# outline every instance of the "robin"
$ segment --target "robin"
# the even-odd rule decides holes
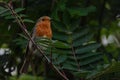
[[[47,16],[43,16],[39,18],[34,28],[33,29],[32,37],[33,41],[36,37],[44,37],[50,39],[52,38],[51,22],[51,18]],[[30,40],[27,46],[25,58],[24,62],[20,70],[20,73],[26,73],[28,69],[31,58],[33,54],[34,49],[35,51],[34,46]]]

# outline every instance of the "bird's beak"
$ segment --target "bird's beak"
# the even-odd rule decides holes
[[[51,21],[54,19],[50,18],[50,22]]]
[[[51,22],[56,21],[55,19],[51,18],[50,17],[50,21],[53,21]]]

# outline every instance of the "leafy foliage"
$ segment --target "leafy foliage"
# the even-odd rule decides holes
[[[112,20],[111,21],[112,17],[108,17],[117,14],[117,6],[119,10],[119,8],[116,3],[111,0],[109,1],[101,0],[97,2],[95,1],[87,1],[89,0],[84,1],[74,0],[76,1],[70,0],[58,0],[54,2],[54,0],[50,2],[50,1],[39,0],[37,1],[31,0],[27,2],[33,5],[28,5],[27,7],[23,8],[15,8],[15,10],[18,15],[18,17],[21,17],[23,22],[25,22],[27,26],[33,26],[29,23],[34,23],[33,19],[35,19],[39,16],[46,15],[50,14],[54,21],[52,23],[53,36],[53,40],[43,39],[36,39],[37,44],[41,46],[44,51],[45,51],[47,56],[51,59],[51,52],[52,54],[52,63],[59,69],[64,72],[67,76],[68,77],[70,72],[74,78],[70,77],[70,79],[75,80],[81,79],[96,80],[101,79],[99,80],[107,79],[105,80],[110,80],[110,74],[120,73],[119,62],[119,50],[113,46],[109,48],[109,47],[104,51],[99,42],[100,37],[101,33],[102,33],[103,35],[102,29],[106,29],[107,35],[115,30],[119,31],[119,28],[116,28],[116,26],[117,22]],[[0,57],[0,69],[2,70],[0,73],[0,79],[6,79],[3,75],[9,76],[12,74],[10,73],[16,69],[12,69],[12,67],[17,67],[19,72],[20,64],[21,66],[21,61],[17,60],[18,59],[22,60],[23,58],[23,53],[25,49],[27,42],[27,37],[26,39],[24,35],[17,36],[17,38],[16,39],[15,34],[21,32],[15,32],[20,29],[15,29],[16,26],[15,21],[16,23],[15,17],[11,15],[10,11],[4,7],[0,7],[0,20],[5,20],[7,24],[8,28],[9,28],[8,24],[13,26],[14,30],[12,30],[8,33],[8,31],[4,28],[0,30],[0,34],[6,34],[13,38],[7,38],[6,40],[2,39],[1,40],[0,44],[3,45],[4,43],[8,45],[6,46],[11,49],[11,53],[2,55]],[[27,75],[21,75],[19,78],[15,77],[10,78],[10,80],[14,80],[18,79],[19,80],[30,79],[43,80],[43,77],[50,79],[54,79],[55,80],[55,75],[50,69],[51,73],[48,72],[49,76],[44,75],[43,63],[42,65],[40,59],[35,61],[33,57],[33,62],[37,65],[37,69],[38,69],[36,73],[37,76],[42,76],[42,77],[35,77]],[[3,25],[1,22],[0,26],[5,26],[5,21]],[[115,58],[116,61],[112,61],[112,58]],[[32,19],[28,19],[28,14]],[[8,67],[9,71],[7,72],[5,71]],[[33,74],[30,69],[29,74]],[[45,7],[51,5],[53,7]],[[113,22],[109,25],[108,22]],[[113,28],[109,28],[106,26],[109,26]],[[118,76],[115,77],[119,80]],[[26,11],[26,14],[23,12]],[[17,2],[19,1],[15,1],[13,2]],[[34,12],[34,14],[32,13],[30,12]],[[97,39],[96,41],[96,37],[97,35]],[[115,11],[112,10],[116,9]],[[19,3],[14,3],[17,4]],[[19,7],[21,6],[16,6]],[[107,13],[105,14],[102,13]],[[105,77],[107,76],[108,78]]]
[[[41,77],[35,77],[28,75],[21,75],[19,78],[19,79],[15,77],[10,77],[10,80],[17,80],[15,79],[20,80],[45,80]]]
[[[1,17],[5,17],[3,18],[10,20],[8,19],[12,20],[10,19],[15,19],[15,17],[10,14],[13,14],[9,11],[10,10],[3,7],[0,7],[0,12],[1,10],[0,15]],[[19,17],[23,18],[23,22],[29,22],[33,23],[35,22],[31,20],[26,18],[27,16],[26,15],[21,13],[24,9],[25,8],[19,8],[15,9],[15,12],[20,15],[17,17]]]
[[[88,77],[87,75],[87,78],[91,78],[102,77],[100,76],[104,75],[116,72],[120,72],[120,67],[119,69],[120,64],[119,60],[117,63],[115,60],[113,60],[111,65],[107,64],[106,64],[103,66],[98,66],[96,71],[95,69],[92,73],[91,71],[91,73]]]

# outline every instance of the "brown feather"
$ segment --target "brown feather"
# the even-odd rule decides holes
[[[42,37],[46,36],[46,37],[51,39],[52,37],[52,31],[50,25],[50,21],[46,20],[47,21],[43,21],[41,22],[36,24],[36,33],[35,33],[37,37]]]

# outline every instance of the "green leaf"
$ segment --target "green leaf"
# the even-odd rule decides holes
[[[60,54],[55,54],[55,52],[52,57],[55,61],[58,57],[59,55]]]
[[[53,33],[53,38],[58,39],[56,40],[67,41],[68,40],[68,36],[66,35],[65,34],[65,33],[60,32],[57,32]]]
[[[23,19],[23,22],[34,23],[34,21],[29,19]]]
[[[15,12],[18,13],[22,11],[26,9],[23,8],[17,8],[16,7]]]
[[[96,7],[94,6],[89,6],[88,8],[87,6],[87,11],[90,12],[95,12],[96,11]]]
[[[68,10],[70,14],[72,17],[75,16],[87,16],[90,12],[94,12],[96,9],[96,7],[94,6],[88,6],[90,7],[82,8],[69,8]]]
[[[102,75],[105,75],[110,73],[114,73],[114,72],[120,72],[120,61],[117,62],[114,60],[112,61],[112,64],[107,66],[107,67],[104,67],[104,65],[103,65],[104,68],[102,70],[95,70],[90,73],[89,75],[87,76],[87,79],[91,79],[91,78],[93,79],[93,78],[98,78],[98,77],[101,77]],[[106,66],[106,65],[105,65]]]
[[[82,30],[84,29],[81,30],[77,29],[77,32],[76,30],[72,36],[73,40],[75,40],[85,35],[87,35],[87,34],[89,31],[89,29],[86,29]]]
[[[58,54],[62,55],[71,54],[72,52],[68,49],[63,49],[59,48],[61,49],[57,48],[53,48],[55,49],[52,49],[52,51],[54,54]]]
[[[56,62],[60,63],[65,62],[67,58],[67,56],[65,55],[60,55],[57,59],[58,61]]]
[[[73,45],[74,47],[78,47],[78,46],[82,45],[87,42],[91,40],[90,39],[94,36],[92,34],[88,34],[88,35],[82,37],[82,38],[75,40],[74,39]]]
[[[53,27],[62,32],[67,32],[67,28],[65,24],[61,22],[55,21],[52,23]]]
[[[18,34],[19,36],[27,40],[29,39],[23,34]]]
[[[20,17],[28,17],[24,14],[19,14]]]
[[[84,59],[91,58],[93,56],[97,56],[101,55],[101,53],[93,52],[94,53],[90,52],[92,53],[86,53],[83,55],[77,56],[78,61],[80,59]]]
[[[94,50],[95,50],[101,46],[100,44],[92,44],[85,46],[82,48],[80,48],[76,49],[76,53],[79,54],[87,52]]]
[[[60,11],[64,11],[66,8],[66,1],[68,0],[63,0],[65,1],[59,1],[58,6],[58,8]]]
[[[17,44],[15,45],[19,45],[21,48],[25,48],[27,44],[27,40],[22,38],[18,38],[14,40],[13,41]]]
[[[3,17],[8,16],[12,16],[10,12],[5,12],[5,13],[0,15],[1,16]]]
[[[3,8],[1,9],[0,10],[0,15],[9,11],[8,9]]]
[[[79,78],[84,78],[92,71],[89,71],[81,70],[77,72],[73,72],[74,76],[78,77]]]
[[[120,72],[120,61],[118,61],[112,60],[112,64],[111,65],[107,67],[106,71],[103,73],[109,74],[107,73],[119,72]]]
[[[84,8],[71,8],[67,10],[69,11],[69,12],[72,17],[75,16],[87,16],[88,14],[87,10]]]
[[[79,31],[80,28],[78,23],[81,21],[78,19],[74,19],[76,20],[72,19],[71,22],[72,23],[69,23],[70,25],[69,29],[70,27],[70,31],[75,32],[77,30],[79,33],[78,29]]]
[[[81,66],[87,65],[94,62],[98,61],[102,59],[102,55],[98,54],[100,55],[91,56],[93,57],[86,58],[82,60],[81,59],[80,65],[81,63]]]
[[[8,15],[4,17],[6,18],[4,19],[15,19],[15,17],[11,15],[12,16]],[[19,17],[28,17],[26,15],[22,14],[20,14]]]
[[[20,78],[15,80],[18,80],[43,80],[43,77],[38,77],[29,75],[23,74],[24,75],[20,75],[19,77]],[[14,80],[14,79],[11,78],[10,80]]]
[[[77,71],[79,70],[75,67],[69,64],[65,64],[61,67],[64,69],[70,70],[73,71]]]
[[[0,11],[4,10],[5,8],[1,6],[0,7]]]
[[[67,49],[70,48],[69,45],[60,41],[56,41],[58,40],[54,41],[53,40],[53,45],[57,48]]]
[[[63,14],[64,19],[63,17],[63,23],[67,26],[69,27],[70,25],[70,15],[68,11],[65,11]]]
[[[2,12],[4,12],[4,14],[1,14],[2,17],[7,16],[12,16],[10,10],[8,13],[8,9],[4,9],[6,10]],[[23,8],[17,8],[16,7],[15,12],[18,13],[24,10]],[[7,11],[7,12],[6,13],[6,11]]]
[[[5,19],[15,19],[15,17],[13,16],[6,16]]]
[[[57,11],[59,11],[57,9],[53,11],[52,16],[53,20],[60,21]]]

